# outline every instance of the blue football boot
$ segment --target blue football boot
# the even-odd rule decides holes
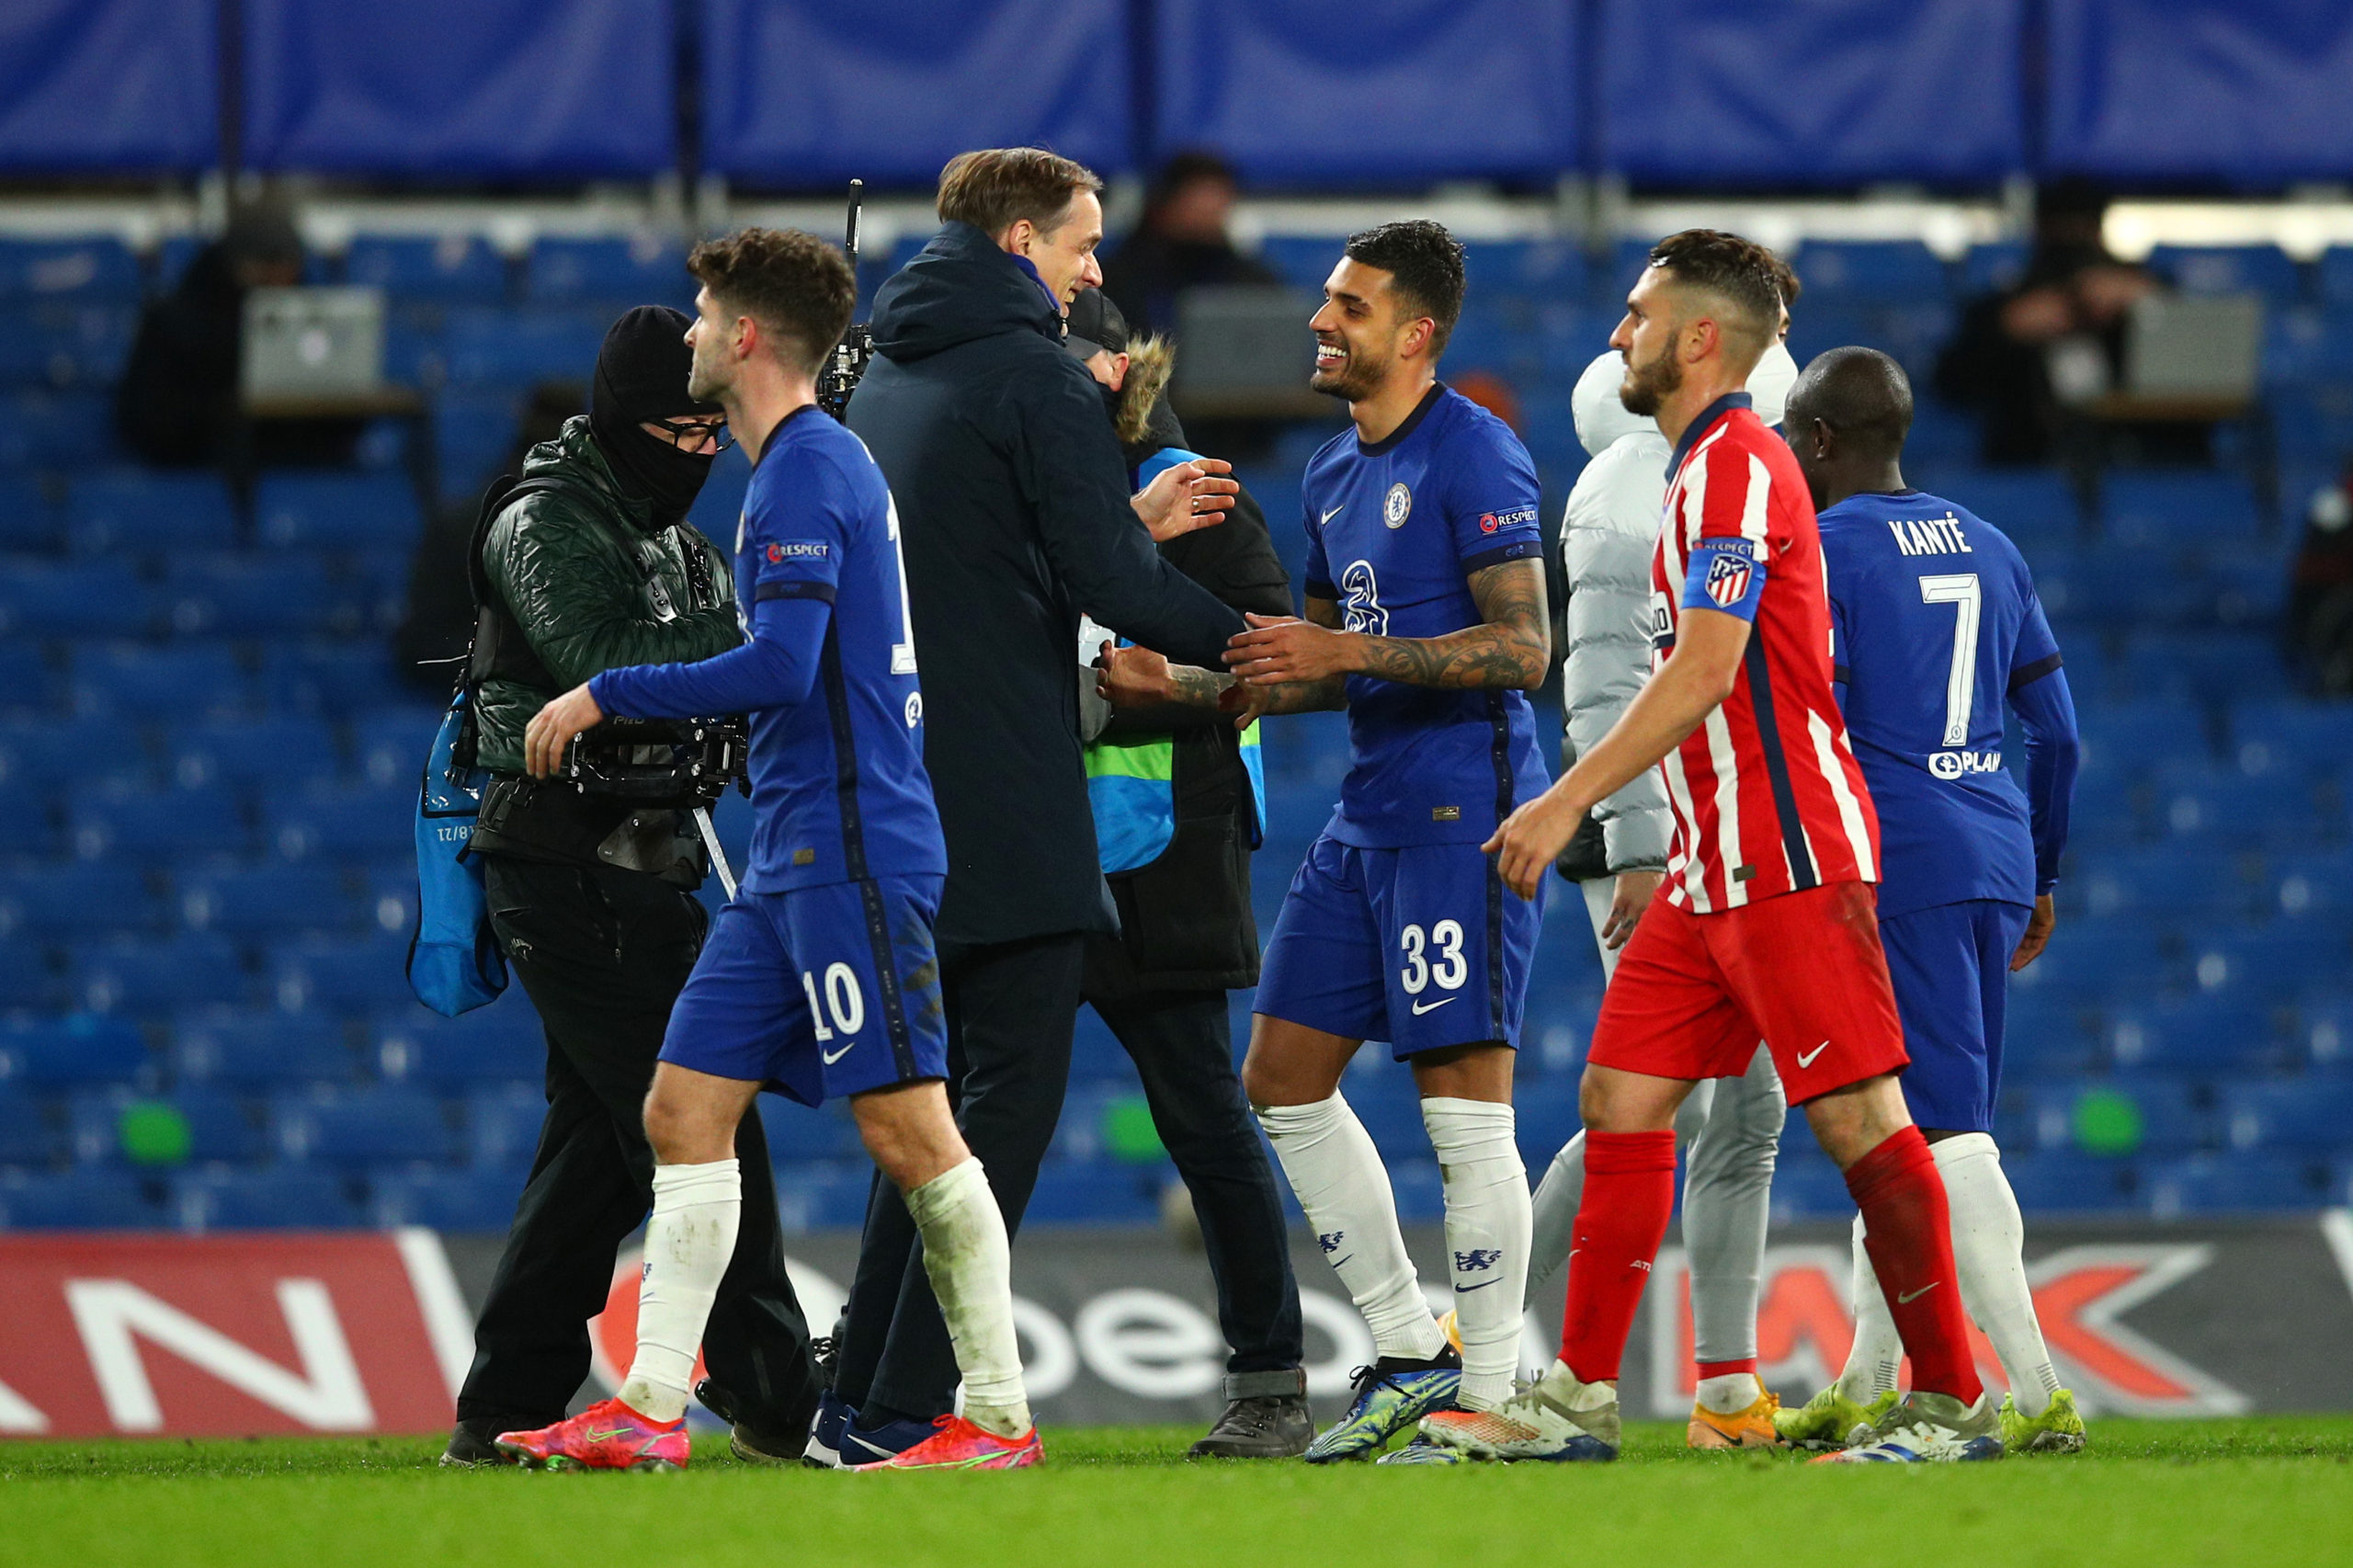
[[[842,1451],[847,1432],[856,1418],[856,1411],[829,1388],[822,1393],[802,1457],[802,1462],[810,1468],[840,1469],[847,1465]]]
[[[1454,1408],[1461,1378],[1461,1358],[1449,1347],[1430,1360],[1383,1358],[1354,1373],[1355,1398],[1345,1416],[1311,1442],[1302,1457],[1311,1464],[1370,1459],[1398,1433],[1412,1427],[1426,1415]]]
[[[852,1412],[843,1427],[837,1450],[840,1466],[850,1468],[887,1461],[938,1435],[936,1423],[909,1420],[887,1421],[873,1428],[861,1427]]]
[[[1812,1463],[1857,1462],[1947,1463],[2000,1460],[2004,1455],[1998,1412],[1990,1395],[1982,1393],[1976,1403],[1964,1408],[1956,1397],[1915,1391],[1874,1426],[1858,1434],[1859,1440],[1842,1450],[1815,1459]]]

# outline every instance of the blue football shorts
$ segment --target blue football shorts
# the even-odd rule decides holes
[[[1900,1077],[1913,1120],[1924,1129],[1991,1133],[2000,1083],[2009,964],[2032,913],[2028,906],[2000,901],[1974,900],[1931,907],[1881,919],[1879,926],[1910,1062]]]
[[[945,878],[922,875],[857,880],[775,893],[741,892],[722,909],[670,1018],[659,1060],[716,1076],[762,1084],[808,1106],[909,1081],[947,1077],[947,1031],[932,929]]]
[[[1479,1043],[1518,1044],[1526,991],[1541,919],[1542,889],[1531,903],[1503,886],[1491,859],[1473,843],[1366,849],[1326,836],[1317,839],[1291,881],[1264,957],[1254,1011],[1347,1039],[1386,1040],[1400,1061],[1424,1051]]]

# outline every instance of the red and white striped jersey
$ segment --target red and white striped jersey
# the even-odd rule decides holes
[[[1745,393],[1734,393],[1712,404],[1686,430],[1670,464],[1661,533],[1653,563],[1654,670],[1673,655],[1681,613],[1692,605],[1744,616],[1754,627],[1732,695],[1661,762],[1675,822],[1666,873],[1669,899],[1696,913],[1712,913],[1830,882],[1878,880],[1877,818],[1833,692],[1830,618],[1815,513],[1802,474],[1783,441],[1754,415]]]

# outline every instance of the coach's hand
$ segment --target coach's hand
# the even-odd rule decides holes
[[[1175,702],[1180,698],[1165,657],[1141,645],[1122,647],[1107,643],[1095,659],[1097,695],[1116,709],[1143,709]]]
[[[1499,878],[1523,899],[1532,899],[1543,876],[1570,841],[1586,813],[1588,807],[1563,795],[1558,784],[1514,811],[1483,846],[1483,851],[1495,856]]]
[[[603,722],[605,716],[585,683],[547,704],[529,722],[524,741],[525,771],[532,777],[543,778],[553,776],[561,766],[566,747],[576,735]]]
[[[1267,693],[1252,687],[1237,680],[1220,692],[1217,702],[1218,711],[1232,716],[1233,726],[1237,731],[1245,731],[1267,711]]]
[[[2011,972],[2021,971],[2034,961],[2043,951],[2055,927],[2055,910],[2052,896],[2046,893],[2037,898],[2026,929],[2009,965]]]
[[[1223,654],[1224,663],[1238,679],[1256,687],[1320,682],[1352,672],[1350,634],[1290,617],[1268,617],[1246,612],[1245,618],[1250,629],[1232,638]]]
[[[1621,949],[1631,937],[1638,923],[1664,880],[1663,871],[1640,869],[1618,873],[1614,878],[1612,904],[1600,934],[1606,947],[1612,950]]]
[[[1157,544],[1197,529],[1222,522],[1241,486],[1230,477],[1233,465],[1222,460],[1196,458],[1165,469],[1142,492],[1131,498],[1131,506]]]

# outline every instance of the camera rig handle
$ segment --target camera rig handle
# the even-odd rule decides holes
[[[828,358],[817,379],[817,402],[824,411],[837,420],[844,418],[847,404],[873,354],[868,325],[854,322]],[[850,180],[845,248],[854,279],[858,263],[863,187],[861,179]]]

